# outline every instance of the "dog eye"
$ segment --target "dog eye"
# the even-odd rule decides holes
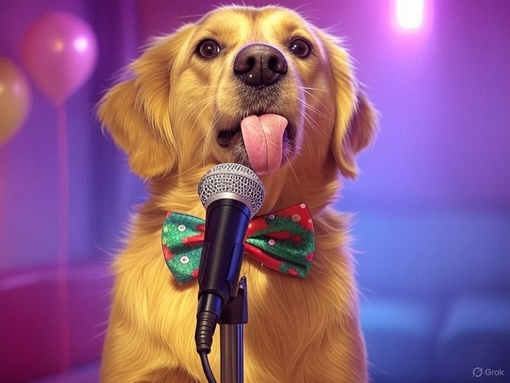
[[[196,53],[203,58],[207,59],[211,59],[218,55],[220,53],[221,49],[220,45],[214,40],[212,39],[205,39],[199,43],[196,49]]]
[[[311,53],[312,49],[310,43],[306,40],[302,38],[296,38],[291,41],[289,48],[292,53],[296,56],[303,59],[308,57]]]

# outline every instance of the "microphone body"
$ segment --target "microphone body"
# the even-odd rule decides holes
[[[231,298],[237,295],[240,270],[244,254],[244,242],[249,223],[264,201],[264,189],[262,183],[256,174],[248,168],[237,164],[219,164],[206,173],[200,182],[198,189],[199,195],[206,209],[205,233],[198,278],[199,285],[197,317],[197,325],[195,335],[196,346],[199,353],[209,353],[211,348],[213,334],[223,307]]]
[[[202,295],[211,293],[220,296],[224,305],[232,297],[236,295],[240,269],[244,251],[244,242],[251,214],[249,207],[244,203],[235,199],[216,199],[206,209],[206,226],[198,279],[199,283],[199,300]]]

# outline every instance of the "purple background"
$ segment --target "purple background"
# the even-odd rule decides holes
[[[355,60],[358,78],[366,85],[368,95],[381,114],[380,133],[374,146],[360,156],[361,175],[356,182],[346,181],[338,206],[341,210],[356,213],[353,227],[360,285],[369,326],[372,302],[405,299],[416,303],[433,302],[435,318],[445,317],[448,304],[467,294],[503,295],[508,303],[510,260],[510,1],[446,0],[427,2],[426,27],[416,34],[401,33],[393,26],[391,2],[376,0],[316,0],[303,6],[298,0],[284,0],[279,4],[298,9],[314,23],[346,38],[346,43]],[[70,258],[72,263],[108,260],[120,246],[120,239],[133,205],[144,199],[143,184],[128,172],[126,157],[116,149],[110,137],[104,136],[94,115],[94,106],[122,68],[140,54],[140,48],[149,36],[169,33],[184,22],[192,21],[214,7],[203,1],[121,0],[109,1],[3,0],[0,4],[0,55],[10,57],[22,68],[20,50],[23,33],[34,19],[52,10],[68,11],[87,21],[96,33],[99,44],[98,64],[90,80],[67,101],[71,181]],[[20,132],[0,149],[0,273],[57,263],[57,223],[58,195],[56,110],[32,83],[33,102],[29,117]],[[245,1],[248,5],[266,5],[264,1]]]

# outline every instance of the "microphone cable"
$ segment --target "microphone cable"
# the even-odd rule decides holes
[[[209,383],[217,383],[211,368],[208,357],[208,353],[204,350],[203,350],[199,352],[199,354],[203,370],[205,375],[208,382]]]

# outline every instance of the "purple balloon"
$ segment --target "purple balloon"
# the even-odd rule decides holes
[[[68,97],[85,83],[91,74],[95,66],[97,57],[97,42],[94,32],[87,23],[75,16],[64,12],[51,12],[35,20],[28,28],[22,40],[22,58],[25,68],[39,88],[57,106],[64,104]]]

